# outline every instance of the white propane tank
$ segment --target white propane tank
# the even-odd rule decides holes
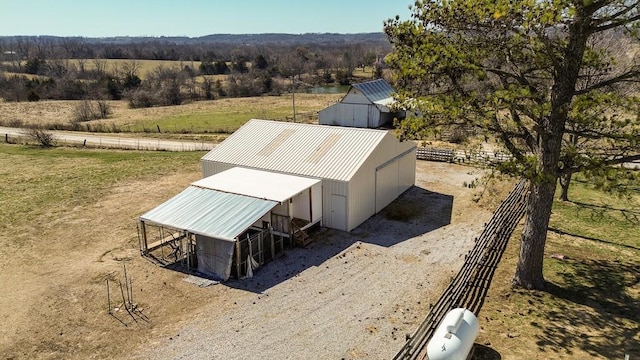
[[[429,360],[463,360],[467,358],[472,348],[479,331],[479,324],[475,315],[469,310],[462,308],[457,308],[448,312],[436,330],[433,336],[427,345],[427,356]]]

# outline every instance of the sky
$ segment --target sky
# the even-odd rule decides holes
[[[212,34],[303,33],[349,33],[382,32],[384,21],[397,15],[402,19],[409,19],[409,6],[414,0],[0,0],[0,36],[15,35],[43,35],[97,37],[126,36],[182,36],[195,37]]]

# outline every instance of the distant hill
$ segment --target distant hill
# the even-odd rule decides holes
[[[389,45],[388,40],[385,34],[381,32],[379,33],[358,33],[354,34],[322,33],[289,34],[283,33],[245,34],[214,34],[197,37],[173,37],[169,36],[151,37],[131,37],[127,36],[96,38],[86,37],[31,36],[2,36],[0,39],[5,39],[9,40],[14,39],[37,38],[43,40],[57,40],[70,39],[81,40],[84,42],[100,44],[123,44],[157,42],[171,44],[195,44],[199,43],[239,45],[264,45],[273,44],[282,45],[315,44],[319,45],[328,44],[336,45],[340,44],[363,43],[367,43],[373,45]]]

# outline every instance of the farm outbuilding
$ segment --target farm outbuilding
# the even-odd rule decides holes
[[[270,121],[253,119],[248,122],[202,158],[203,176],[207,177],[235,167],[241,167],[321,180],[322,184],[321,199],[321,224],[326,227],[350,231],[381,210],[414,184],[415,180],[416,147],[412,142],[400,142],[392,132],[383,130],[341,127]]]
[[[226,281],[231,275],[238,278],[248,275],[259,266],[283,252],[286,244],[299,236],[306,236],[304,230],[320,222],[322,217],[321,180],[236,167],[192,183],[187,189],[140,217],[139,222],[141,253],[169,262],[183,261],[188,267]],[[149,241],[152,237],[158,241]],[[166,247],[168,254],[163,252]]]
[[[407,114],[403,111],[395,111],[390,108],[394,101],[393,97],[394,90],[383,78],[371,81],[352,85],[346,94],[339,102],[319,111],[319,123],[322,125],[333,125],[349,127],[368,128],[377,128],[392,123],[394,118],[403,119]]]

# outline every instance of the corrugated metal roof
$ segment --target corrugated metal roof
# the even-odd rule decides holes
[[[220,191],[276,201],[281,203],[289,199],[320,182],[321,180],[271,172],[244,168],[236,167],[194,182],[191,185]]]
[[[211,161],[264,170],[339,181],[348,181],[388,133],[384,130],[365,129],[259,120],[252,119],[203,157],[202,161]]]
[[[352,86],[360,91],[373,103],[380,102],[378,101],[384,100],[388,101],[389,98],[392,98],[393,94],[395,91],[383,78],[357,84],[353,84]]]
[[[242,195],[232,194],[194,186],[190,186],[182,192],[150,211],[142,215],[139,219],[173,228],[186,230],[193,233],[225,240],[232,241],[279,203],[275,201],[260,199]]]

